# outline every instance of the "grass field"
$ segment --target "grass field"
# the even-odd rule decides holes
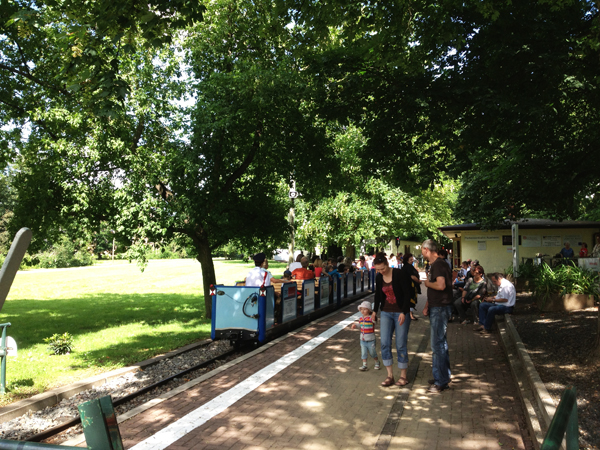
[[[200,264],[194,260],[152,260],[142,274],[136,265],[125,261],[103,262],[91,267],[71,269],[43,269],[19,272],[0,314],[0,323],[11,322],[8,334],[17,341],[19,356],[7,358],[7,382],[8,394],[0,400],[1,405],[102,372],[125,366],[202,339],[210,338],[210,321],[204,318],[204,304]],[[250,262],[216,260],[215,265],[218,284],[229,284],[242,279],[254,265]],[[74,336],[73,352],[68,355],[51,355],[43,338],[68,332]],[[282,275],[285,263],[271,263],[269,269],[275,275]]]

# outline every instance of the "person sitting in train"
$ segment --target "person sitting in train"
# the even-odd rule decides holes
[[[319,258],[315,259],[315,260],[313,264],[314,266],[314,273],[316,278],[318,278],[322,275],[323,269],[323,261]]]
[[[292,277],[297,280],[306,280],[315,278],[315,273],[309,270],[308,269],[309,261],[307,257],[302,257],[300,262],[301,264],[301,268],[296,269],[292,271]]]
[[[346,269],[347,269],[346,272],[354,272],[355,270],[355,266],[353,265],[353,261],[351,258],[347,257],[345,257],[343,261],[343,263]]]
[[[397,266],[397,262],[396,257],[393,252],[391,254],[388,259],[389,264],[391,268],[396,268]]]
[[[290,281],[292,280],[292,274],[289,270],[285,270],[281,279],[281,280]]]
[[[293,272],[293,270],[303,267],[301,265],[301,260],[303,256],[301,252],[296,258],[295,262],[292,262],[289,266],[289,270]]]
[[[268,262],[265,253],[257,253],[253,258],[255,266],[248,274],[245,280],[245,285],[252,287],[270,286],[274,283],[283,283],[284,280],[273,278],[272,274],[268,270]]]

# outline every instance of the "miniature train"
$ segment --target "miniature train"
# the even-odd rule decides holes
[[[330,277],[326,275],[313,280],[295,280],[275,286],[261,287],[211,285],[212,309],[211,339],[216,340],[228,340],[234,345],[253,341],[261,344],[292,329],[299,327],[374,291],[375,270],[359,270],[355,272]],[[275,288],[281,295],[276,303]]]

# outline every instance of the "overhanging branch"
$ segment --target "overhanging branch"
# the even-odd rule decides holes
[[[255,132],[254,140],[253,145],[251,150],[246,157],[241,165],[229,176],[222,190],[221,189],[222,193],[226,193],[231,189],[233,185],[246,171],[252,162],[256,155],[260,147],[260,140],[262,133],[262,123],[259,123]]]

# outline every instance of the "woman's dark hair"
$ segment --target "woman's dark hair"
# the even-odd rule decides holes
[[[388,261],[385,255],[385,253],[381,252],[379,253],[377,253],[374,260],[373,261],[373,265],[382,264],[384,264],[389,265]]]
[[[412,253],[408,253],[404,255],[402,259],[403,260],[403,264],[409,264],[409,262],[408,262],[411,257],[413,257]]]
[[[477,265],[471,270],[474,271],[478,271],[483,277],[485,274],[484,268],[481,265]]]

